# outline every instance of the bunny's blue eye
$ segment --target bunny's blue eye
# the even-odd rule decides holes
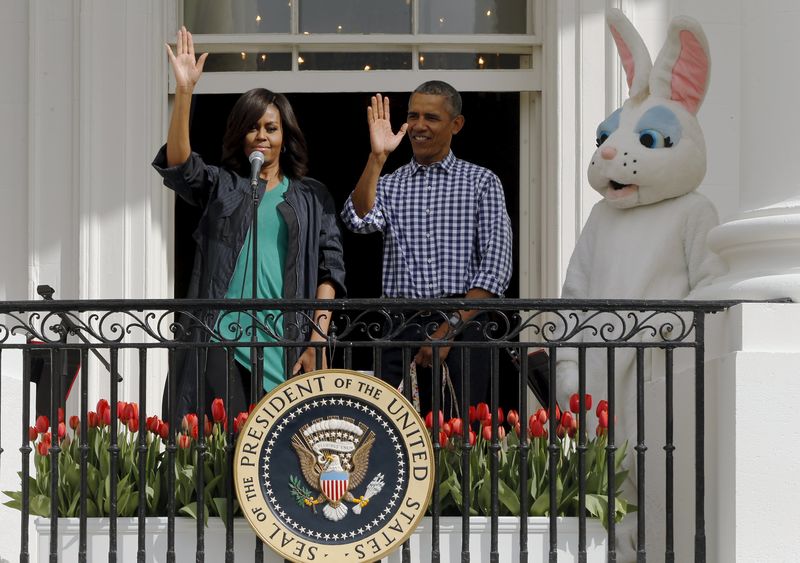
[[[598,127],[596,133],[596,143],[598,147],[603,144],[608,137],[618,129],[621,110],[620,107],[604,120]]]
[[[662,148],[670,148],[673,144],[669,137],[665,137],[660,131],[653,129],[645,129],[639,132],[639,140],[641,144],[647,148],[653,149]]]

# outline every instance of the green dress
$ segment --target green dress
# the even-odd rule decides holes
[[[288,227],[277,207],[284,199],[284,195],[288,188],[288,179],[284,178],[275,188],[264,192],[258,206],[258,266],[256,299],[283,299],[284,268],[288,242]],[[248,299],[252,297],[252,230],[248,230],[245,241],[239,255],[225,298],[232,299]],[[224,339],[250,342],[250,315],[237,312],[230,312],[221,314],[217,329]],[[267,392],[285,380],[285,359],[282,347],[264,347],[264,364],[263,387]],[[257,342],[271,342],[283,336],[283,318],[278,310],[264,310],[257,313],[257,318],[260,324],[256,336]],[[239,347],[235,349],[235,359],[250,371],[251,365],[250,348]],[[232,330],[234,323],[239,325],[239,330]]]

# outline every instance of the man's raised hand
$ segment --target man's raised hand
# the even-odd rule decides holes
[[[367,109],[367,115],[370,133],[371,150],[374,155],[384,157],[394,151],[402,140],[406,132],[408,126],[405,122],[396,134],[392,132],[390,117],[390,105],[388,97],[384,97],[379,93],[371,98],[371,104]]]

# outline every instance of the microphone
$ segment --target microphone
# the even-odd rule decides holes
[[[262,152],[256,150],[251,152],[248,158],[251,164],[251,168],[250,181],[251,186],[257,186],[260,174],[260,170],[263,165],[264,161],[264,156]]]

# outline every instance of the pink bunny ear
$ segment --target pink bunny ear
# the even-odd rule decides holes
[[[606,15],[607,23],[618,50],[622,65],[625,70],[630,97],[635,98],[648,93],[648,81],[652,65],[649,53],[641,37],[622,11],[615,9],[609,9]]]
[[[656,60],[650,79],[650,90],[652,95],[674,100],[682,104],[691,114],[696,114],[707,92],[710,74],[710,59],[707,39],[699,23],[691,18],[683,16],[673,19],[670,25],[666,42]]]

